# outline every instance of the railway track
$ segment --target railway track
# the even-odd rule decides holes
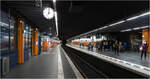
[[[134,78],[147,79],[146,77],[139,75],[130,71],[117,66],[113,64],[107,62],[103,60],[101,60],[97,58],[92,56],[76,50],[66,46],[62,46],[63,48],[71,59],[75,65],[79,70],[84,77],[87,78],[107,78],[105,79],[114,78]]]

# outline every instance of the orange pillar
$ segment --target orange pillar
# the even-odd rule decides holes
[[[142,31],[142,39],[143,41],[144,39],[149,46],[147,52],[150,52],[150,40],[149,29],[146,29]]]
[[[36,27],[35,32],[35,55],[38,55],[38,31]]]
[[[24,63],[24,32],[23,34],[24,30],[24,24],[23,19],[19,18],[17,20],[17,43],[18,57],[18,63],[20,64]]]
[[[34,46],[35,48],[34,43],[35,43],[34,40],[34,29],[32,32],[32,57],[34,54],[34,48],[35,50]]]
[[[48,41],[43,41],[43,51],[47,51],[48,47],[48,43],[49,45]]]
[[[33,55],[37,56],[38,54],[38,29],[36,28],[34,28],[32,32],[32,55]]]
[[[149,29],[149,39],[148,37],[149,41],[149,43],[148,46],[149,46],[148,49],[149,54],[150,52],[150,26]]]

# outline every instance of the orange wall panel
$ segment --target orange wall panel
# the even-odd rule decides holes
[[[149,33],[150,31],[147,29],[146,29],[142,31],[142,40],[145,40],[147,43],[149,47],[148,48],[147,52],[150,52],[150,37]]]

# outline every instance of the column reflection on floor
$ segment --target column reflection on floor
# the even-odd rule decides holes
[[[75,78],[75,75],[68,61],[65,57],[63,53],[60,48],[61,48],[60,46],[56,46],[56,47],[48,49],[48,51],[46,52],[42,52],[41,55],[32,57],[32,58],[25,62],[24,64],[18,65],[14,68],[12,69],[11,70],[8,74],[6,74],[5,78],[60,78],[58,77],[64,78],[62,77],[71,78]],[[62,73],[57,73],[60,72]]]

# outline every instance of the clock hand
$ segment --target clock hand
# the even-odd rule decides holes
[[[50,14],[50,9],[48,9],[48,14]]]

